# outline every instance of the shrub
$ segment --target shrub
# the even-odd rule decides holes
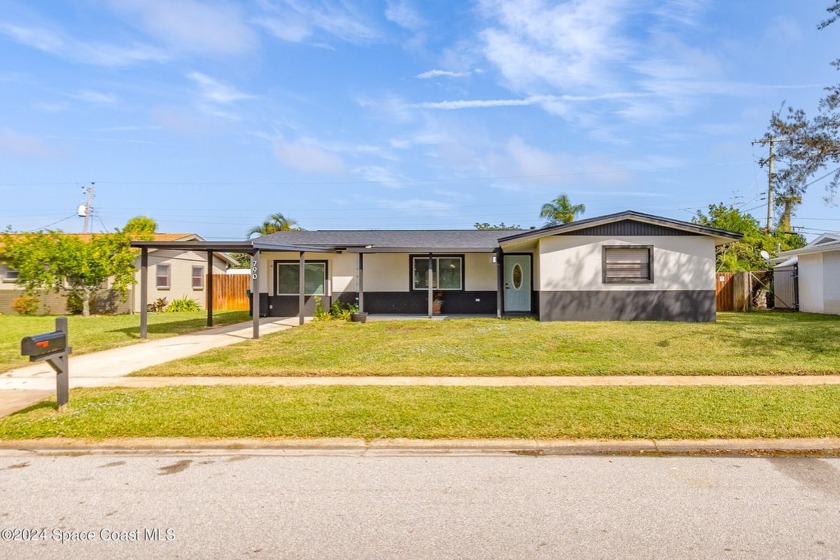
[[[39,302],[38,298],[33,296],[24,294],[12,301],[11,305],[12,309],[21,315],[33,315],[38,312]]]
[[[323,307],[322,298],[319,296],[314,296],[315,306],[315,310],[313,320],[316,321],[327,321],[332,318],[329,312]]]
[[[179,299],[176,299],[169,303],[165,310],[167,312],[191,312],[200,311],[201,309],[200,305],[194,300],[185,295],[185,296]]]
[[[166,297],[158,298],[158,299],[151,303],[147,304],[147,311],[152,312],[161,312],[165,311],[168,303]]]
[[[314,315],[314,320],[318,321],[341,320],[349,321],[351,318],[351,314],[358,311],[358,306],[353,304],[344,304],[339,301],[333,302],[328,312],[324,307],[320,296],[315,296],[316,309]]]

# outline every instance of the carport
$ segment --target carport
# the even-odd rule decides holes
[[[321,253],[334,251],[334,248],[278,244],[264,241],[259,238],[252,240],[239,242],[233,241],[212,242],[204,241],[147,241],[139,240],[131,241],[130,246],[141,250],[140,299],[140,338],[146,340],[148,332],[148,257],[151,250],[175,250],[201,252],[206,253],[208,271],[212,271],[213,255],[218,252],[231,253],[243,253],[251,255],[251,310],[253,322],[253,339],[259,339],[259,285],[260,277],[263,272],[259,264],[261,251],[285,251],[298,252],[300,265],[299,323],[303,325],[304,319],[304,277],[305,253],[310,252]],[[207,284],[206,300],[207,326],[213,327],[213,286],[212,277]]]

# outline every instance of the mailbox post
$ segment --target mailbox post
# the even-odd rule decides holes
[[[60,316],[56,321],[56,331],[24,337],[21,341],[21,354],[30,357],[30,362],[47,361],[56,372],[57,394],[57,402],[59,411],[64,411],[69,399],[69,356],[72,350],[67,344],[68,331],[66,318]]]

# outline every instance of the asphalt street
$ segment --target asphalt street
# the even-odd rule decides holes
[[[840,558],[840,459],[724,457],[656,457],[465,455],[384,454],[376,456],[322,452],[205,451],[161,454],[49,454],[2,450],[0,460],[0,559],[99,558],[646,558]]]

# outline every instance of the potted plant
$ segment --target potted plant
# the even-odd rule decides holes
[[[441,290],[434,290],[433,293],[433,314],[441,314],[442,310],[443,300],[444,296],[444,292]]]

